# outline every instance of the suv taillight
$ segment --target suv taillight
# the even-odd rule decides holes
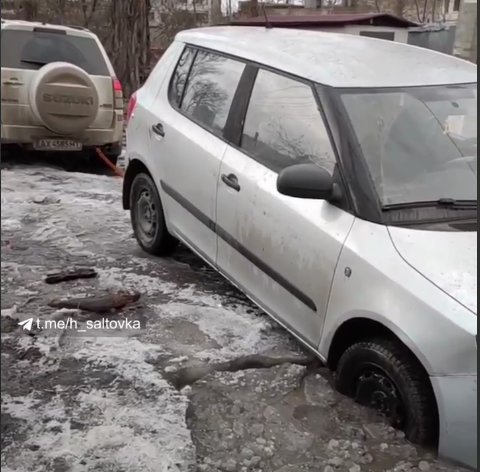
[[[121,83],[117,78],[113,78],[112,80],[113,88],[115,99],[115,109],[118,110],[123,110],[124,108],[124,102],[123,91]]]
[[[114,91],[117,92],[121,92],[123,94],[122,86],[118,78],[113,78],[113,83]]]
[[[128,107],[127,109],[126,124],[127,122],[127,125],[131,118],[137,103],[137,92],[133,93],[129,101]]]

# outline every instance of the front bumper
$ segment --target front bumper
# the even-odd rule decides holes
[[[440,416],[440,436],[439,453],[441,457],[477,470],[477,376],[449,376],[445,377],[432,377],[432,381],[438,403]]]

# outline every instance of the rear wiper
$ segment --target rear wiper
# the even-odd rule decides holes
[[[44,66],[48,64],[47,62],[41,61],[32,60],[22,59],[21,61],[22,63],[31,64],[35,65]]]
[[[417,202],[403,203],[386,205],[381,209],[386,212],[390,211],[406,209],[426,208],[430,207],[435,208],[443,208],[455,210],[473,210],[478,208],[478,200],[458,200],[451,198],[443,198],[436,201]]]

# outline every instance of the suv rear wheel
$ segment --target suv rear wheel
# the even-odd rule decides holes
[[[166,226],[164,212],[160,197],[156,187],[150,176],[144,173],[142,173],[136,176],[132,184],[130,196],[130,209],[132,225],[136,239],[144,251],[155,256],[163,256],[171,254],[178,245],[178,241],[174,237],[170,235]]]
[[[405,431],[407,439],[416,444],[423,446],[436,446],[438,441],[439,422],[437,405],[430,379],[417,360],[409,351],[397,342],[383,339],[358,343],[348,349],[341,358],[337,371],[336,385],[339,392],[353,398],[361,405],[373,408],[389,421],[391,425],[397,429]]]
[[[122,153],[123,149],[122,143],[120,142],[101,147],[100,149],[112,164],[117,165],[118,160]]]

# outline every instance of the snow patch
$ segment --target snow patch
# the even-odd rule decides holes
[[[20,220],[12,218],[4,218],[6,219],[2,219],[1,223],[2,227],[2,230],[9,231],[17,231],[21,229],[22,228],[22,224]]]
[[[60,458],[68,464],[70,472],[110,472],[114,470],[127,470],[131,472],[188,472],[195,462],[195,450],[185,421],[188,399],[170,386],[157,372],[152,362],[163,352],[160,346],[144,344],[137,340],[110,338],[77,338],[65,347],[65,351],[59,354],[62,358],[66,356],[86,363],[85,370],[88,378],[89,368],[101,369],[118,374],[116,380],[105,390],[99,389],[85,390],[85,386],[77,385],[74,390],[84,389],[72,397],[73,392],[57,390],[57,395],[47,401],[36,392],[24,397],[3,396],[2,410],[25,423],[22,427],[28,438],[20,454],[8,456],[8,446],[3,452],[7,456],[10,470],[29,471],[46,470],[36,468],[37,463],[51,469],[55,460]],[[131,387],[126,389],[125,382]]]
[[[245,355],[249,355],[261,352],[277,344],[278,340],[274,337],[266,334],[271,330],[271,322],[264,316],[255,316],[250,308],[239,306],[232,307],[222,305],[222,297],[203,295],[194,296],[190,293],[188,304],[184,303],[173,302],[154,308],[160,317],[178,320],[185,320],[197,325],[202,332],[222,347],[218,349],[209,349],[196,354],[196,357],[203,360],[222,361]]]
[[[132,290],[143,294],[155,296],[160,293],[167,294],[171,294],[175,292],[177,288],[176,284],[166,282],[157,277],[132,273],[119,268],[113,268],[109,269],[98,269],[101,287],[108,288],[128,290]]]
[[[95,254],[90,249],[93,245],[97,250],[107,242],[111,244],[125,240],[125,229],[128,222],[128,217],[119,204],[122,192],[121,181],[105,176],[69,173],[57,169],[28,167],[24,168],[19,167],[14,170],[2,170],[2,209],[1,216],[3,231],[17,231],[22,228],[29,233],[29,238],[35,241],[54,246],[73,255],[90,257]],[[55,195],[55,203],[51,203],[52,195]],[[104,237],[108,232],[108,240]]]

